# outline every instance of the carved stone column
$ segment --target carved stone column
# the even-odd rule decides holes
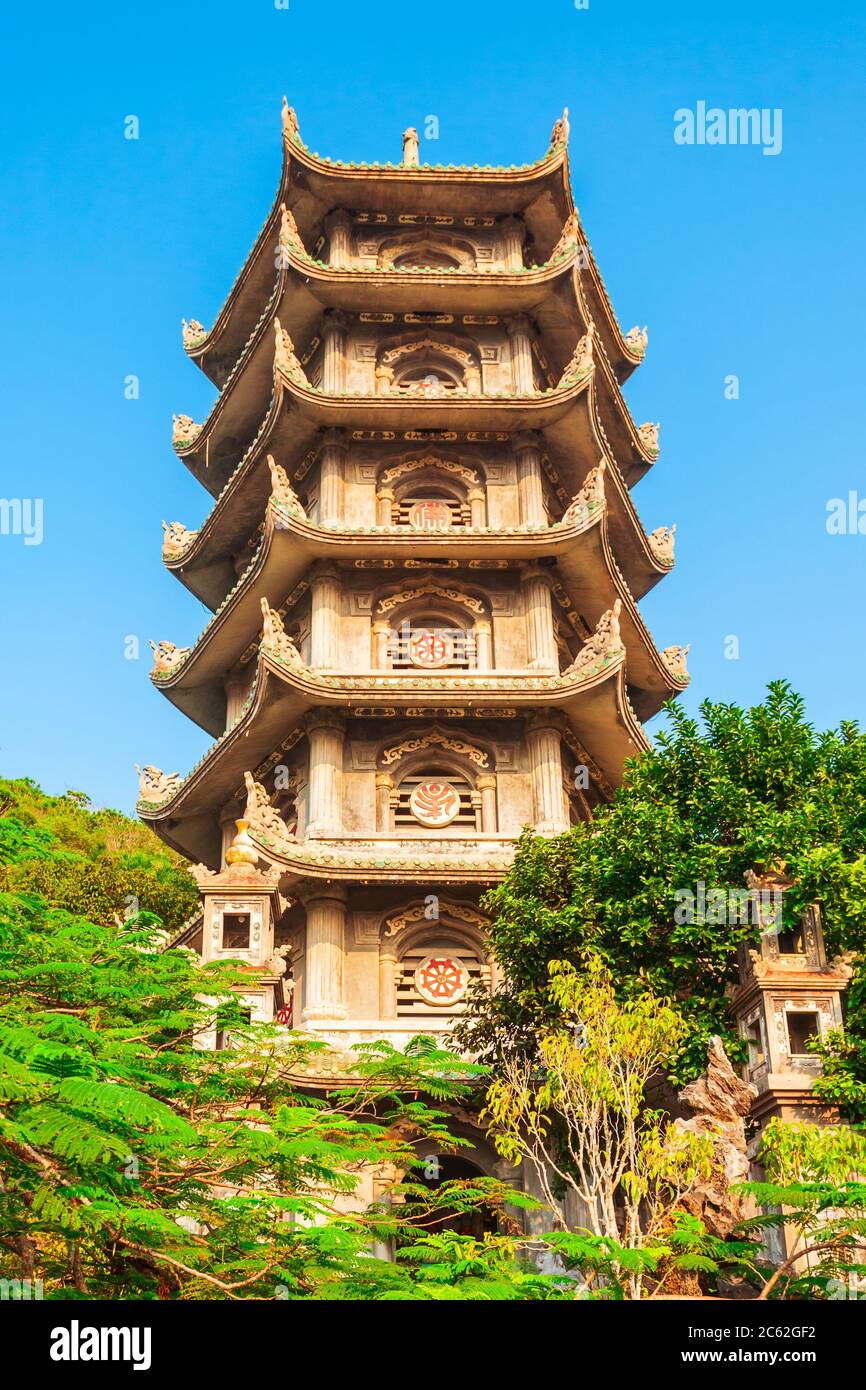
[[[530,319],[524,314],[519,314],[505,321],[511,341],[511,348],[513,375],[513,390],[520,395],[531,395],[535,392],[532,353],[532,340],[534,332]]]
[[[530,564],[522,572],[522,583],[527,636],[528,665],[530,669],[556,674],[559,669],[559,660],[554,631],[552,604],[549,585],[545,573],[538,565]]]
[[[538,713],[528,719],[526,739],[529,755],[534,806],[535,828],[540,834],[554,835],[569,828],[568,806],[563,781],[561,750],[561,725],[555,716]]]
[[[340,663],[340,637],[342,602],[342,587],[338,570],[332,565],[325,563],[318,568],[311,581],[312,600],[310,665],[313,669],[328,670],[336,669]]]
[[[390,660],[389,653],[391,628],[389,623],[383,619],[373,623],[372,627],[373,649],[373,667],[375,671],[385,671],[390,669]]]
[[[477,620],[474,626],[474,631],[476,642],[476,669],[480,671],[490,671],[492,667],[492,626],[490,621],[486,619]]]
[[[376,496],[377,516],[377,525],[384,526],[389,526],[393,524],[393,507],[396,497],[393,489],[387,487],[379,489]]]
[[[542,479],[541,450],[538,436],[533,432],[526,432],[514,437],[512,448],[516,458],[517,466],[519,518],[521,526],[543,526],[548,522],[544,506],[544,495]]]
[[[342,834],[342,795],[345,718],[338,712],[318,711],[307,717],[309,752],[309,778],[307,838],[336,838]]]
[[[341,269],[350,268],[353,260],[352,247],[352,218],[345,209],[337,209],[328,215],[324,222],[324,229],[329,238],[329,264],[335,268]]]
[[[323,373],[322,387],[325,392],[334,395],[342,394],[345,390],[346,380],[346,342],[349,319],[341,310],[329,310],[324,316],[322,328],[324,344]]]
[[[480,368],[474,364],[466,367],[464,374],[464,379],[468,394],[471,396],[480,396],[482,393],[482,381]]]
[[[481,487],[469,489],[468,498],[470,510],[470,526],[480,528],[486,526],[486,493]]]
[[[327,887],[311,887],[304,896],[306,908],[306,945],[304,979],[305,999],[302,1017],[303,1022],[323,1022],[344,1019],[347,1013],[344,998],[344,967],[347,894],[344,888],[335,885]]]
[[[329,430],[326,435],[320,458],[320,482],[319,511],[320,521],[323,526],[338,525],[343,522],[345,514],[344,493],[344,473],[347,445],[342,430]]]
[[[515,271],[523,268],[524,260],[525,225],[520,217],[508,216],[498,225],[501,237],[502,257],[503,264],[506,271]]]
[[[397,998],[398,966],[396,953],[392,944],[383,942],[380,946],[379,965],[379,1015],[381,1019],[397,1019]]]
[[[476,790],[481,794],[481,823],[482,833],[495,835],[497,828],[496,776],[490,773],[482,773],[476,779]]]
[[[376,827],[378,833],[390,833],[392,829],[391,816],[391,798],[393,790],[393,782],[391,776],[386,772],[376,772],[375,777]]]

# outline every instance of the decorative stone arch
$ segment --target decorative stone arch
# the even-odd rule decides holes
[[[464,389],[469,395],[481,395],[481,370],[477,350],[471,342],[464,348],[444,338],[425,334],[406,339],[380,352],[375,370],[377,394],[384,395],[402,390],[406,393],[424,395],[442,393],[432,388],[425,388],[423,382],[408,381],[409,374],[428,365],[431,371],[442,371],[455,387]]]
[[[469,828],[475,832],[494,834],[497,828],[497,781],[495,773],[495,756],[491,746],[483,747],[460,734],[434,724],[427,729],[384,740],[377,757],[377,770],[375,775],[377,830],[381,833],[402,833],[406,819],[406,809],[414,786],[424,781],[426,775],[448,781],[461,797],[461,815],[470,808],[475,822]],[[424,822],[420,821],[414,829],[423,829]]]
[[[378,524],[385,525],[405,523],[406,501],[418,488],[434,489],[437,494],[449,495],[459,502],[461,507],[460,517],[474,527],[484,527],[486,516],[486,494],[477,470],[458,461],[430,453],[383,467],[379,475],[376,498]]]
[[[381,1018],[416,1017],[447,1016],[457,1011],[472,980],[479,980],[489,988],[494,984],[495,963],[486,938],[487,920],[474,905],[431,893],[424,898],[416,898],[397,912],[389,911],[382,915],[379,955],[380,1013]],[[451,1008],[446,997],[438,1008],[421,994],[414,998],[410,980],[418,965],[430,954],[436,952],[456,959],[467,968],[465,987],[459,990]]]
[[[384,239],[380,246],[377,257],[378,268],[393,269],[397,261],[410,256],[421,256],[428,251],[431,256],[430,269],[456,269],[471,271],[477,269],[477,254],[473,244],[445,233],[425,231],[407,232]],[[426,263],[419,258],[416,265],[422,266]]]
[[[433,669],[460,668],[486,671],[492,668],[492,626],[488,602],[477,595],[431,576],[414,584],[382,593],[372,608],[372,658],[374,669],[384,671],[408,667]],[[414,646],[412,619],[417,619],[416,631],[439,631],[442,637],[428,643],[429,653],[420,646]],[[399,631],[396,625],[398,612],[402,619]]]

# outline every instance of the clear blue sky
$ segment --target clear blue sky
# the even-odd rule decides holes
[[[4,167],[1,497],[44,498],[44,543],[0,535],[3,603],[0,772],[35,777],[50,791],[81,787],[98,803],[131,809],[136,792],[135,760],[186,773],[209,740],[150,687],[148,637],[192,642],[207,614],[160,565],[161,518],[200,523],[210,502],[171,452],[171,412],[205,418],[214,391],[181,353],[180,318],[212,322],[269,208],[280,172],[280,97],[287,92],[311,148],[339,159],[399,159],[402,129],[437,114],[441,139],[421,149],[430,162],[520,163],[540,157],[563,104],[571,108],[571,170],[576,200],[623,326],[649,323],[649,356],[626,390],[635,419],[662,421],[662,458],[634,492],[646,528],[677,521],[678,567],[642,605],[658,645],[691,641],[689,708],[706,696],[751,703],[774,676],[792,680],[819,726],[866,715],[863,601],[866,537],[827,535],[826,501],[866,487],[863,440],[865,20],[850,3],[640,3],[636,0],[595,0],[582,12],[569,0],[349,4],[294,0],[282,11],[269,0],[17,7],[5,17],[1,97]],[[783,150],[774,158],[755,147],[677,146],[673,112],[703,100],[711,106],[782,108]],[[140,376],[140,400],[123,399],[126,374]],[[127,634],[141,638],[141,660],[123,658]],[[126,115],[140,117],[140,140],[122,138]],[[740,400],[724,399],[725,375],[740,377]],[[724,659],[726,636],[739,638],[740,660]]]

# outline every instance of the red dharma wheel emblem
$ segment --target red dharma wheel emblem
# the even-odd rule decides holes
[[[421,629],[411,634],[408,644],[408,656],[413,665],[421,667],[436,668],[450,664],[454,653],[453,641],[446,631],[434,629]]]
[[[410,508],[408,514],[409,525],[417,529],[439,531],[449,529],[451,525],[451,511],[447,503],[435,500],[425,500],[414,503]]]
[[[437,957],[431,956],[424,959],[416,969],[414,979],[416,991],[425,1002],[432,1004],[450,1004],[459,1001],[465,993],[469,982],[469,973],[461,961],[455,957]]]
[[[413,815],[422,825],[434,828],[446,826],[452,822],[460,811],[460,799],[457,790],[449,782],[436,779],[419,784],[412,793],[409,802],[409,807]]]

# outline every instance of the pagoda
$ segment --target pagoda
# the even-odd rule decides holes
[[[259,237],[211,328],[184,322],[184,349],[219,391],[205,423],[174,417],[174,449],[212,500],[198,529],[164,523],[164,564],[213,614],[192,647],[155,643],[154,685],[215,740],[186,777],[143,768],[138,813],[164,840],[195,863],[203,910],[179,938],[210,960],[226,956],[247,962],[251,1014],[320,1035],[344,1051],[359,1041],[445,1033],[460,1013],[472,982],[496,985],[480,898],[507,871],[523,826],[551,836],[590,816],[622,779],[624,762],[649,746],[641,725],[688,682],[683,648],[656,648],[637,603],[673,566],[673,527],[644,531],[631,491],[658,458],[658,425],[633,423],[621,389],[646,352],[646,329],[620,330],[569,189],[568,112],[556,122],[548,150],[538,162],[505,168],[421,165],[417,132],[406,131],[401,164],[350,164],[321,157],[303,144],[293,109],[284,103],[282,181]]]

